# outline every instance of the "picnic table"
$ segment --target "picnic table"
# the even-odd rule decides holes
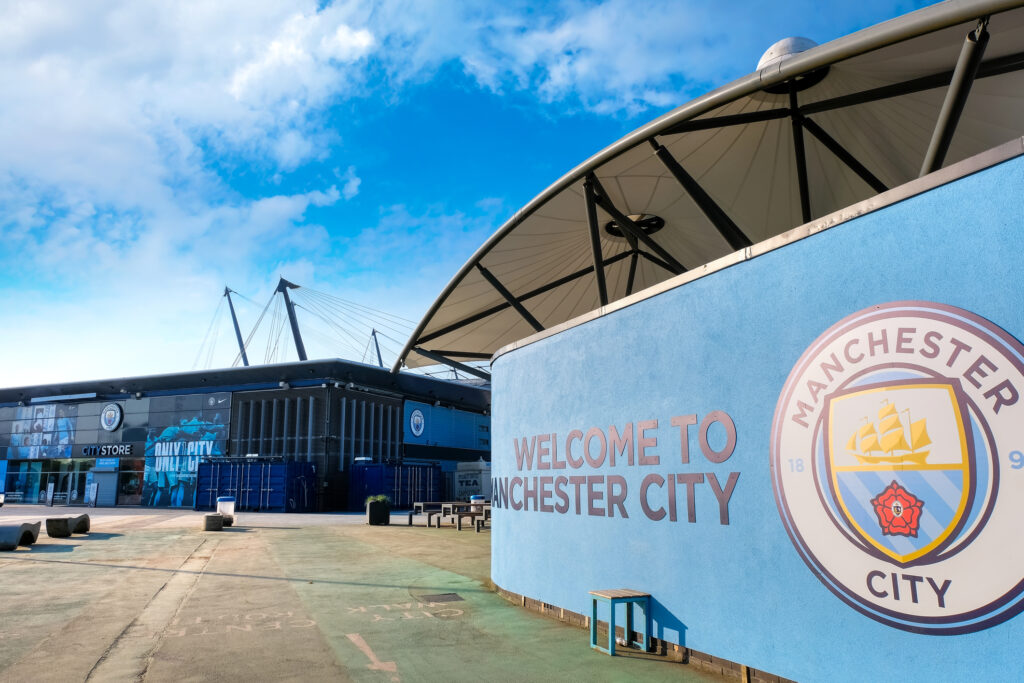
[[[454,503],[447,501],[425,501],[423,502],[414,502],[412,511],[408,513],[408,525],[412,526],[413,517],[418,514],[427,514],[427,526],[430,527],[434,516],[443,514],[443,506]]]
[[[484,520],[489,519],[491,514],[491,506],[489,502],[484,501],[469,502],[465,501],[442,503],[441,512],[438,518],[437,526],[440,528],[440,522],[443,517],[455,517],[457,529],[461,531],[463,520],[469,518],[472,522],[476,522],[480,517]]]

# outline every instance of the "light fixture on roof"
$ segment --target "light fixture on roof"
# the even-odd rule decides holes
[[[663,228],[665,224],[665,220],[659,216],[652,214],[632,214],[627,216],[630,220],[638,226],[645,234],[650,235],[657,232]],[[613,220],[605,223],[604,230],[607,235],[614,238],[625,239],[624,233],[616,221]]]
[[[757,72],[770,67],[819,45],[815,41],[804,37],[790,37],[778,41],[768,48],[757,64]],[[805,90],[822,81],[829,71],[830,67],[826,66],[798,76],[788,81],[767,87],[765,91],[774,94],[786,94],[794,85],[797,92]]]

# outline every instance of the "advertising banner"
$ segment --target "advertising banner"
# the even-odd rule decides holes
[[[198,466],[203,456],[225,455],[228,435],[227,422],[230,416],[230,394],[219,393],[199,397],[195,402],[184,402],[172,412],[161,413],[164,419],[156,419],[151,408],[150,421],[145,448],[145,471],[141,504],[149,506],[191,507],[194,503]]]
[[[9,425],[10,433],[7,459],[18,459],[27,460],[71,457],[71,450],[75,440],[75,431],[78,406],[49,404],[36,406],[21,406],[16,408],[14,419]]]

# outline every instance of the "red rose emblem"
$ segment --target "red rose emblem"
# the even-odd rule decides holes
[[[888,487],[871,501],[874,507],[881,528],[884,535],[899,535],[917,537],[920,516],[923,506],[923,502],[900,485],[895,480]]]

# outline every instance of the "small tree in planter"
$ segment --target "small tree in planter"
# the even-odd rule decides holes
[[[389,525],[390,521],[390,500],[388,496],[383,494],[379,494],[367,497],[365,501],[367,520],[368,525]]]

